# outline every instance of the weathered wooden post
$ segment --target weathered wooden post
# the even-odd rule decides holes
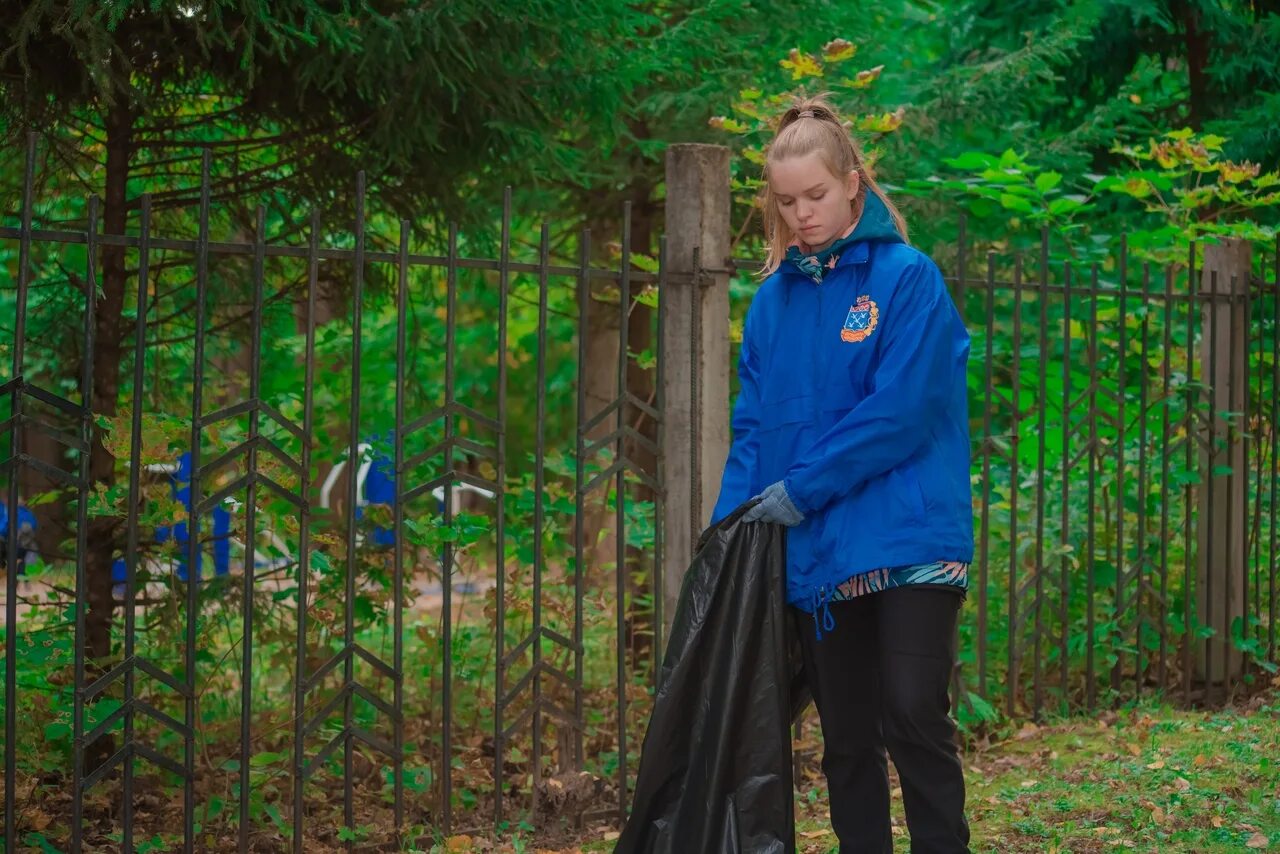
[[[663,330],[663,374],[662,473],[666,499],[663,523],[663,646],[673,618],[676,600],[698,536],[710,519],[729,445],[729,316],[727,260],[730,253],[730,151],[721,145],[675,144],[666,149],[666,188],[667,282],[659,300]]]
[[[1196,598],[1198,622],[1214,630],[1214,635],[1204,643],[1196,642],[1197,676],[1211,685],[1241,678],[1244,658],[1231,642],[1232,621],[1244,619],[1247,548],[1246,503],[1248,475],[1242,424],[1238,420],[1247,409],[1248,321],[1246,299],[1251,269],[1251,246],[1246,240],[1224,239],[1221,244],[1205,246],[1200,286],[1202,300],[1200,374],[1206,384],[1209,406],[1200,454],[1202,478],[1199,501]]]

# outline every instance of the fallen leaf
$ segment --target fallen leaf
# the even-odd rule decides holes
[[[1157,760],[1151,763],[1150,763],[1145,766],[1148,770],[1159,770],[1165,767],[1165,764],[1163,760]]]
[[[1224,820],[1220,815],[1215,815],[1211,820],[1211,824],[1216,828],[1220,828],[1224,825]]]
[[[465,835],[451,836],[445,840],[445,845],[446,851],[453,852],[465,852],[470,850],[474,845],[474,841],[472,837]]]
[[[820,830],[804,831],[799,834],[802,837],[808,839],[812,839],[830,835],[831,831],[828,829],[818,829]]]
[[[1159,807],[1154,807],[1151,811],[1151,817],[1154,822],[1158,824],[1162,824],[1166,821],[1166,816],[1163,810]]]
[[[1269,845],[1269,841],[1268,837],[1260,832],[1254,834],[1245,843],[1246,847],[1252,849],[1260,849],[1265,848]]]
[[[1175,787],[1181,792],[1188,792],[1191,788],[1191,783],[1185,778],[1180,776],[1175,779]]]
[[[616,841],[620,836],[620,831],[610,831],[605,833],[602,837],[603,841]]]
[[[1128,752],[1135,756],[1141,755],[1141,748],[1139,744],[1135,743],[1131,743],[1125,746]]]
[[[1039,727],[1030,721],[1024,724],[1015,737],[1020,740],[1025,740],[1034,737],[1039,731]]]
[[[1207,758],[1202,754],[1198,754],[1193,761],[1194,766],[1201,767],[1207,763]]]

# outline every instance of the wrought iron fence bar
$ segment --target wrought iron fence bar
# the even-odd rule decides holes
[[[1244,515],[1246,564],[1245,569],[1245,604],[1244,637],[1249,638],[1252,619],[1257,619],[1261,635],[1262,617],[1260,593],[1262,485],[1263,479],[1264,453],[1256,453],[1256,477],[1250,471],[1253,431],[1262,429],[1264,423],[1263,400],[1263,370],[1260,362],[1257,377],[1256,394],[1251,395],[1253,344],[1251,336],[1256,329],[1256,355],[1260,360],[1265,358],[1265,330],[1260,318],[1255,324],[1254,313],[1255,301],[1251,298],[1250,287],[1244,287],[1245,306],[1244,313],[1246,324],[1242,371],[1245,421],[1242,430],[1244,469],[1242,473],[1245,480]],[[1264,251],[1259,259],[1260,277],[1265,280],[1267,258]],[[1245,674],[1252,672],[1253,662],[1247,655],[1244,660]],[[1252,589],[1254,599],[1252,615],[1248,609],[1248,593]],[[1258,303],[1259,311],[1264,310],[1265,306],[1260,297]],[[1252,559],[1248,556],[1252,545]]]
[[[1048,299],[1049,233],[1047,227],[1042,227],[1037,276],[1042,287],[1037,299],[1039,311],[1038,348],[1039,349],[1036,405],[1038,411],[1036,501],[1036,526],[1035,537],[1036,559],[1034,615],[1033,664],[1033,718],[1039,721],[1044,701],[1042,652],[1044,579],[1045,573],[1045,520],[1046,488],[1044,475],[1047,462],[1047,380],[1049,340],[1048,335]]]
[[[1218,415],[1214,409],[1212,391],[1205,385],[1208,425],[1208,455],[1204,481],[1207,501],[1204,511],[1208,517],[1202,525],[1205,532],[1204,546],[1207,554],[1206,561],[1212,561],[1215,554],[1215,494],[1214,483],[1217,463]],[[1209,270],[1211,301],[1209,307],[1209,358],[1205,374],[1210,384],[1217,379],[1218,333],[1218,314],[1216,297],[1219,289],[1218,270]],[[1214,679],[1214,659],[1215,651],[1212,636],[1206,636],[1204,643],[1205,665],[1205,701],[1212,702]],[[1205,586],[1205,625],[1212,626],[1214,618],[1213,607],[1215,588],[1214,574],[1211,565],[1204,574]]]
[[[1186,437],[1184,449],[1184,471],[1193,472],[1195,448],[1198,442],[1195,399],[1198,395],[1195,385],[1195,321],[1198,306],[1193,297],[1199,292],[1196,269],[1196,245],[1193,240],[1189,245],[1187,290],[1190,298],[1186,316],[1187,360],[1187,374],[1184,429]],[[1184,634],[1182,670],[1184,703],[1191,703],[1192,663],[1195,634],[1192,627],[1193,531],[1194,519],[1193,488],[1189,478],[1184,487],[1184,531],[1183,628]]]
[[[1060,686],[1060,712],[1070,705],[1069,633],[1070,625],[1070,561],[1067,549],[1071,546],[1070,529],[1070,475],[1071,439],[1074,433],[1071,421],[1072,384],[1071,379],[1072,355],[1072,301],[1067,295],[1063,301],[1062,399],[1063,404],[1062,472],[1059,544],[1061,551],[1059,558],[1060,565],[1058,618],[1060,622],[1059,674]],[[1063,264],[1063,281],[1069,296],[1073,269],[1069,261]]]
[[[496,563],[495,595],[496,603],[494,742],[494,823],[498,826],[503,820],[506,745],[504,733],[505,703],[501,700],[506,683],[505,635],[506,631],[505,488],[496,490]],[[508,185],[503,192],[498,280],[499,297],[498,358],[498,426],[497,437],[498,461],[497,484],[505,484],[506,440],[506,413],[508,385],[507,352],[508,325],[507,320],[511,265],[510,253],[512,210],[512,189]]]
[[[146,194],[141,198],[136,305],[134,363],[132,397],[127,533],[125,557],[125,602],[124,656],[126,661],[132,662],[136,649],[136,578],[139,546],[138,515],[141,466],[143,389],[145,381],[146,323],[150,274],[151,196]],[[122,817],[123,849],[125,854],[133,854],[133,837],[135,765],[131,754],[124,766]],[[135,737],[135,714],[133,706],[135,698],[135,670],[131,662],[125,673],[124,704],[127,709],[124,730],[125,745],[133,745]]]
[[[1008,602],[1008,638],[1006,692],[1006,713],[1014,718],[1021,681],[1020,676],[1021,659],[1018,638],[1018,532],[1018,501],[1019,487],[1018,474],[1020,426],[1022,416],[1021,397],[1022,288],[1014,288],[1013,333],[1013,359],[1010,383],[1012,391],[1013,409],[1011,420],[1010,481],[1009,496],[1010,514]],[[1020,283],[1022,275],[1022,256],[1015,258],[1015,281]]]
[[[393,551],[393,698],[393,750],[392,754],[394,843],[401,846],[404,841],[404,712],[403,615],[405,514],[404,503],[402,499],[395,501],[392,509],[394,538]],[[396,487],[399,491],[406,480],[405,457],[405,435],[407,334],[408,318],[409,242],[411,227],[409,220],[401,219],[399,225],[399,260],[397,264],[397,286],[396,309],[397,319],[395,364],[396,388],[394,423],[394,467]],[[500,791],[502,782],[495,777],[495,790]]]
[[[201,479],[198,475],[201,461],[202,429],[199,421],[203,408],[203,390],[208,282],[211,152],[206,148],[202,154],[198,236],[196,251],[196,305],[190,455],[190,512],[188,520],[188,551],[186,597],[186,642],[184,657],[186,686],[184,723],[190,731],[184,740],[184,854],[194,854],[195,775],[195,732],[198,724],[196,717],[196,656],[198,595],[201,567],[200,540],[200,507]]]
[[[453,775],[452,765],[453,707],[453,580],[455,549],[452,539],[444,541],[442,565],[442,632],[443,652],[442,665],[443,685],[442,696],[441,759],[442,829],[446,835],[450,834],[453,822],[452,805]],[[455,405],[456,396],[457,299],[458,243],[458,225],[450,222],[448,230],[448,252],[446,272],[446,303],[445,406]],[[447,414],[443,426],[446,445],[443,464],[445,472],[454,472],[452,444],[455,437],[455,415]],[[444,507],[443,520],[446,527],[453,525],[453,482],[451,478],[443,484]]]
[[[991,700],[987,690],[988,598],[990,543],[990,500],[991,496],[992,418],[994,384],[993,367],[994,337],[994,288],[988,288],[984,293],[985,311],[985,366],[983,408],[983,437],[982,446],[983,464],[981,513],[979,547],[979,581],[977,648],[978,694],[985,700]],[[987,279],[994,277],[995,255],[989,252],[987,256]]]
[[[663,561],[663,533],[666,503],[664,453],[661,437],[665,415],[664,402],[664,359],[659,356],[656,360],[656,380],[654,413],[654,434],[657,438],[655,457],[657,489],[655,493],[654,512],[654,617],[653,665],[654,685],[656,691],[665,645],[665,567]],[[667,241],[664,235],[659,237],[658,264],[658,300],[662,300],[667,292],[668,270]],[[655,353],[664,354],[664,332],[663,313],[660,306],[655,308],[657,319]],[[583,719],[580,711],[577,719]]]
[[[38,136],[33,132],[28,134],[20,215],[21,227],[18,231],[19,247],[16,308],[10,382],[9,452],[7,501],[8,529],[12,533],[7,543],[5,662],[5,755],[4,834],[6,851],[17,851],[16,773],[17,761],[16,735],[17,689],[17,554],[19,484],[22,462],[22,417],[23,413],[25,329],[30,271],[30,253],[34,200],[35,155]]]
[[[625,821],[628,801],[627,794],[626,671],[625,665],[626,635],[626,496],[625,469],[619,468],[615,479],[616,553],[615,573],[616,581],[616,619],[618,770],[619,821]],[[621,277],[619,307],[619,333],[617,383],[619,396],[625,395],[629,344],[628,319],[631,301],[631,227],[632,209],[629,201],[624,203],[622,229]],[[621,430],[625,423],[625,406],[619,406],[616,412],[616,429]],[[625,455],[624,439],[619,434],[616,456],[621,461]],[[700,294],[695,294],[695,300],[700,300]]]
[[[307,279],[308,284],[305,329],[303,432],[301,443],[302,470],[301,494],[309,499],[303,502],[300,521],[296,642],[292,768],[292,791],[293,853],[304,853],[305,785],[306,778],[305,749],[305,710],[308,690],[306,620],[310,583],[310,498],[311,442],[313,423],[316,300],[318,285],[320,222],[318,211],[312,210],[308,232]]]
[[[576,397],[575,459],[574,586],[575,603],[574,614],[575,672],[578,682],[574,700],[576,720],[584,720],[584,619],[585,571],[585,495],[584,490],[586,429],[586,373],[589,331],[591,278],[590,265],[591,232],[584,228],[580,240],[580,268],[576,279],[579,327],[578,338]],[[584,733],[580,729],[575,735],[575,768],[582,769],[584,761]]]
[[[1096,631],[1096,499],[1099,447],[1097,395],[1099,385],[1098,360],[1098,337],[1100,333],[1098,323],[1099,267],[1096,262],[1090,267],[1090,318],[1088,348],[1088,360],[1090,376],[1089,400],[1089,447],[1086,549],[1087,572],[1086,613],[1087,634],[1086,653],[1086,710],[1092,711],[1096,705],[1095,649],[1097,644]]]
[[[503,259],[457,257],[451,262],[448,255],[410,253],[408,260],[410,266],[447,269],[452,265],[455,270],[500,271],[503,267]],[[34,243],[75,245],[87,243],[85,233],[61,230],[39,229],[27,231],[9,226],[0,226],[0,239],[20,240],[26,233]],[[254,244],[243,242],[209,242],[208,249],[209,255],[254,256]],[[305,246],[266,244],[266,258],[309,259],[311,250]],[[152,237],[152,249],[185,252],[197,252],[198,240]],[[355,249],[322,248],[318,250],[319,260],[355,263]],[[138,237],[126,235],[99,234],[98,239],[102,246],[138,247]],[[363,255],[367,263],[395,264],[400,260],[398,251],[366,250]],[[538,264],[506,259],[507,272],[537,274],[541,268]],[[581,267],[561,264],[547,264],[548,275],[555,277],[575,277]],[[592,278],[616,282],[621,281],[621,270],[593,267],[590,271]],[[658,274],[634,269],[630,274],[633,284],[657,284]],[[688,281],[692,278],[690,274],[667,273],[672,280]]]
[[[1144,309],[1141,319],[1139,338],[1141,372],[1139,376],[1138,459],[1138,504],[1136,542],[1137,547],[1135,572],[1136,585],[1133,599],[1136,613],[1134,636],[1135,643],[1134,696],[1141,698],[1144,678],[1143,653],[1143,629],[1145,618],[1146,585],[1144,575],[1147,565],[1148,535],[1147,525],[1148,521],[1147,498],[1148,479],[1147,456],[1147,430],[1149,387],[1149,350],[1150,312]],[[1143,294],[1149,291],[1151,280],[1150,264],[1144,261],[1142,271]]]
[[[1278,619],[1277,608],[1277,552],[1280,516],[1277,511],[1278,485],[1280,481],[1280,458],[1277,454],[1280,449],[1280,235],[1278,233],[1272,257],[1273,290],[1272,301],[1272,376],[1270,450],[1271,462],[1270,481],[1269,600],[1268,615],[1269,627],[1268,660],[1275,662]]]
[[[83,689],[86,677],[87,542],[88,516],[88,499],[91,488],[91,453],[80,452],[78,461],[76,540],[73,718],[72,830],[71,851],[78,854],[83,844],[83,812],[85,745],[84,737],[86,705]],[[82,344],[84,355],[81,382],[81,408],[78,421],[84,444],[92,444],[94,426],[92,408],[94,320],[97,289],[96,244],[94,237],[97,231],[100,199],[95,195],[88,199],[87,235],[88,239],[85,265],[85,311]],[[17,531],[14,527],[10,535],[16,539]]]
[[[543,611],[542,607],[544,560],[543,535],[545,523],[544,493],[545,487],[546,347],[548,287],[547,266],[549,259],[549,226],[545,221],[541,224],[539,247],[538,300],[536,330],[536,354],[534,495],[532,617],[533,621],[532,668],[533,677],[532,686],[532,813],[537,816],[542,778],[542,730],[544,722],[542,712],[542,671]]]
[[[1118,694],[1124,663],[1124,654],[1117,642],[1122,633],[1125,604],[1126,555],[1125,550],[1125,470],[1126,416],[1128,340],[1127,312],[1128,308],[1128,254],[1127,235],[1121,234],[1117,261],[1119,285],[1118,290],[1119,309],[1117,325],[1119,332],[1117,378],[1117,396],[1115,494],[1116,507],[1115,526],[1115,557],[1114,626],[1107,643],[1115,652],[1115,662],[1111,668],[1110,683],[1113,695]]]
[[[1247,569],[1237,580],[1234,563],[1228,562],[1229,571],[1224,581],[1222,633],[1220,644],[1222,654],[1224,695],[1232,691],[1235,668],[1231,664],[1234,656],[1230,627],[1232,619],[1234,589],[1239,581],[1242,604],[1248,602]],[[1235,539],[1236,483],[1239,476],[1231,448],[1236,432],[1234,416],[1224,418],[1223,431],[1226,442],[1227,488],[1226,513],[1227,523],[1225,536],[1229,539]],[[1237,327],[1233,313],[1229,313],[1227,335],[1227,393],[1228,409],[1234,413],[1237,396]],[[1238,294],[1238,277],[1232,272],[1227,281],[1229,293]],[[1241,625],[1247,639],[1247,618]],[[1247,551],[1240,557],[1247,561]],[[1246,544],[1236,543],[1241,549]]]
[[[354,695],[350,687],[354,680],[354,667],[356,579],[358,565],[356,548],[357,530],[355,509],[358,501],[358,480],[356,473],[359,464],[361,437],[360,433],[363,312],[366,226],[365,215],[366,174],[361,170],[356,177],[353,271],[351,373],[351,411],[349,421],[349,445],[348,449],[346,570],[344,598],[343,642],[346,652],[343,661],[343,776],[343,810],[345,827],[353,829],[355,825],[353,795],[354,762],[352,733],[354,712]],[[350,838],[346,845],[347,850],[354,849]]]
[[[242,598],[240,762],[240,773],[238,846],[241,852],[247,852],[251,827],[250,805],[252,786],[250,775],[250,753],[252,744],[253,656],[254,599],[256,564],[257,443],[260,427],[260,414],[256,405],[249,413],[248,459],[247,466],[250,477],[246,492],[244,564],[242,575]],[[255,249],[252,272],[253,288],[250,342],[249,399],[257,402],[260,395],[262,321],[265,261],[266,208],[260,204],[256,211],[255,234]]]
[[[1174,353],[1172,343],[1172,329],[1174,321],[1173,307],[1174,269],[1167,265],[1164,270],[1164,291],[1166,296],[1163,306],[1161,376],[1161,477],[1160,561],[1160,578],[1159,613],[1157,619],[1159,639],[1159,659],[1157,667],[1157,682],[1163,690],[1167,683],[1168,626],[1169,554],[1169,528],[1172,493],[1170,486],[1171,437],[1170,430],[1170,418],[1172,369],[1171,364]]]

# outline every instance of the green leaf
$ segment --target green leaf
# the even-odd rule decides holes
[[[970,151],[955,158],[951,158],[944,161],[947,165],[959,170],[972,171],[995,168],[996,160],[989,155],[982,152]]]
[[[1057,186],[1062,181],[1062,175],[1056,172],[1043,172],[1036,177],[1035,182],[1035,186],[1041,193],[1045,193]]]
[[[1020,196],[1009,193],[1002,193],[1000,197],[1001,204],[1007,209],[1025,213],[1034,213],[1034,208],[1030,201]]]

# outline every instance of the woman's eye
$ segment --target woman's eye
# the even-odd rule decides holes
[[[825,192],[820,194],[811,196],[811,199],[815,201],[821,201],[825,196]]]
[[[779,201],[780,206],[785,207],[790,207],[794,205],[794,201],[792,200]]]

